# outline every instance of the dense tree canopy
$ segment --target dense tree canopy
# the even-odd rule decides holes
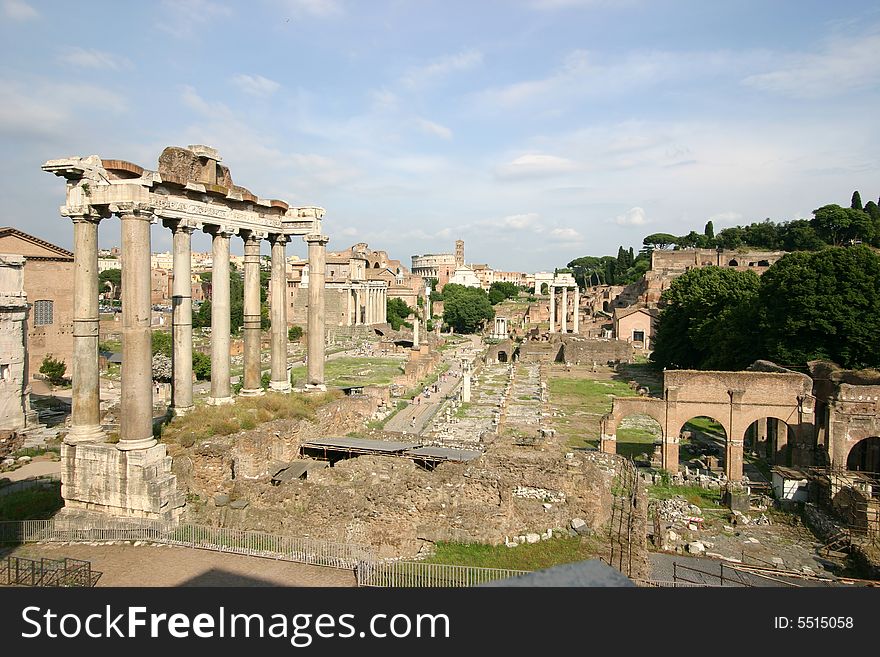
[[[876,337],[880,331],[880,256],[865,244],[845,247],[827,248],[820,251],[790,253],[772,265],[760,279],[754,273],[714,267],[692,270],[675,279],[662,297],[653,360],[665,368],[741,369],[757,358],[766,358],[785,366],[800,367],[815,359],[829,359],[846,368],[880,367],[880,351],[876,347]]]
[[[457,284],[446,284],[443,289],[444,314],[442,319],[458,333],[473,333],[479,330],[485,322],[494,318],[495,313],[490,302],[488,294],[482,289],[462,286]]]
[[[675,279],[662,296],[662,308],[658,323],[652,359],[664,368],[735,368],[749,363],[751,355],[742,352],[749,345],[731,328],[744,323],[752,310],[760,282],[757,275],[750,271],[745,272],[712,266],[691,270]]]
[[[406,318],[413,313],[413,309],[406,304],[406,302],[399,298],[388,298],[386,304],[386,316],[388,322],[394,330],[400,330],[401,326],[405,324]],[[407,327],[412,325],[406,323]]]
[[[782,364],[800,365],[812,359],[827,358],[846,368],[880,367],[880,351],[876,346],[880,325],[880,256],[865,245],[852,247],[828,249],[812,253],[804,252],[788,254],[772,266],[762,277],[759,301],[762,318],[760,329],[765,356]]]
[[[514,298],[519,294],[520,288],[513,283],[505,282],[493,282],[488,292],[488,297],[491,305],[495,305],[509,298]]]

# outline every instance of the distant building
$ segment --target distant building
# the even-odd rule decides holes
[[[28,326],[28,369],[31,378],[38,371],[43,360],[48,354],[67,363],[68,376],[72,368],[73,334],[73,299],[74,253],[12,227],[2,227],[0,231],[0,253],[5,253],[24,256],[24,288],[31,310]]]

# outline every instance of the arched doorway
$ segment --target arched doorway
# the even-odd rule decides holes
[[[743,438],[743,448],[744,456],[760,459],[764,459],[779,465],[790,465],[790,445],[794,443],[795,435],[794,429],[781,419],[773,417],[766,417],[754,421],[747,429]]]
[[[549,290],[549,287],[547,283],[542,283],[541,286],[540,290],[540,294],[547,294]]]
[[[642,414],[633,414],[624,417],[619,421],[616,432],[616,445],[617,453],[637,461],[648,461],[649,464],[654,463],[659,467],[660,452],[657,448],[662,440],[662,427],[655,419],[648,415]]]
[[[851,449],[847,458],[846,470],[857,471],[875,473],[880,473],[880,437],[868,437],[857,442]]]
[[[723,425],[714,418],[707,416],[697,416],[690,419],[683,424],[679,432],[679,464],[714,472],[724,471],[727,435]]]
[[[499,350],[498,355],[498,362],[501,363],[507,363],[508,361],[508,354],[504,351]]]

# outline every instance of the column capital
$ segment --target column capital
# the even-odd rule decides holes
[[[329,237],[325,235],[319,234],[308,234],[303,238],[309,245],[316,244],[321,246],[325,246],[329,241]]]
[[[132,220],[133,219],[154,222],[156,219],[153,206],[144,203],[136,202],[121,202],[109,205],[110,212],[117,215],[122,219]]]
[[[220,236],[228,238],[239,233],[239,228],[230,225],[220,224],[206,224],[203,228],[203,232],[204,232],[213,236]]]
[[[290,237],[285,234],[281,233],[268,233],[268,239],[271,244],[280,244],[284,245],[290,241]]]
[[[258,242],[268,237],[268,233],[262,231],[258,231],[249,229],[241,229],[239,232],[239,236],[246,242]]]
[[[187,220],[181,219],[173,219],[165,218],[162,220],[163,226],[171,230],[175,233],[185,233],[191,235],[197,230],[199,230],[201,226]]]
[[[60,211],[60,215],[69,217],[74,223],[83,222],[87,222],[97,224],[104,218],[109,218],[111,214],[106,207],[100,206],[61,206]]]

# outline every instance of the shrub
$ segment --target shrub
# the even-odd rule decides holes
[[[64,361],[55,359],[50,355],[47,355],[43,360],[39,371],[46,376],[49,382],[53,385],[59,385],[63,384],[65,380],[64,376],[66,372],[66,365]]]

